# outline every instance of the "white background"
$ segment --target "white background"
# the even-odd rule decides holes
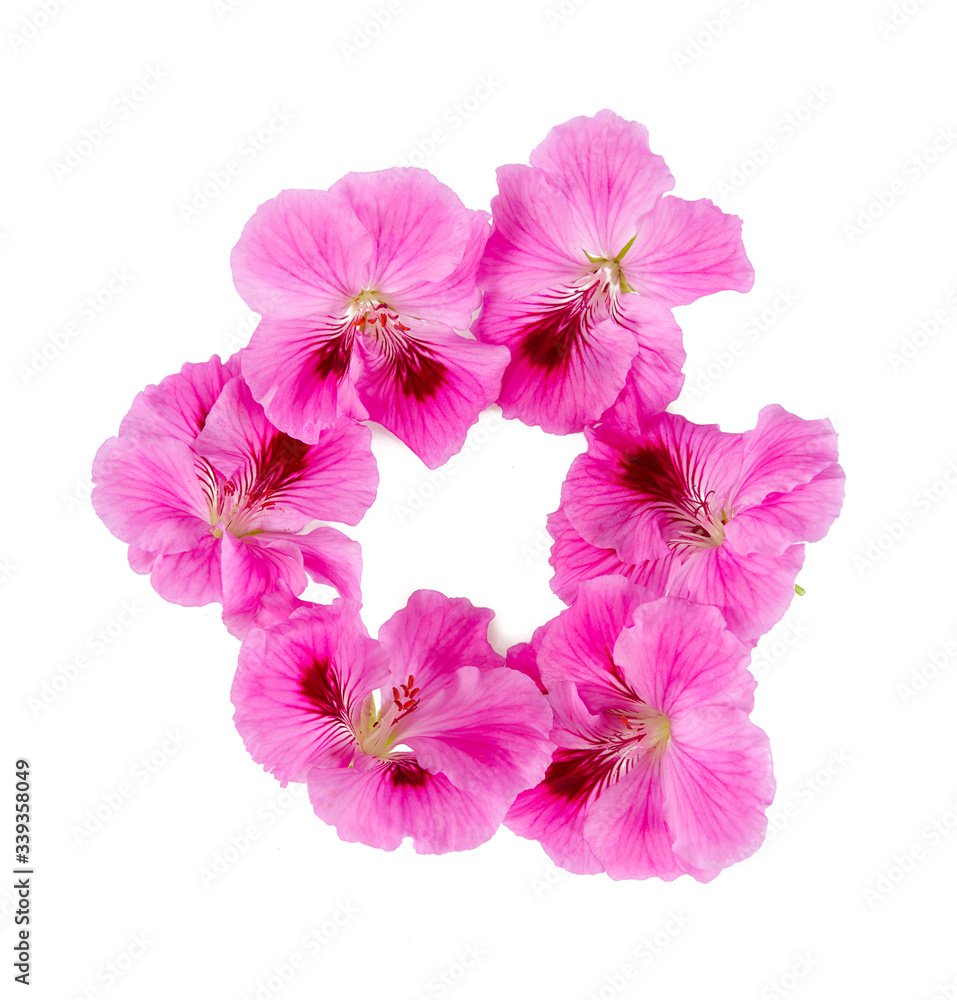
[[[369,20],[386,0],[363,3],[45,0],[46,5],[8,0],[2,12],[3,174],[0,248],[6,333],[0,392],[5,410],[2,569],[6,657],[2,726],[2,865],[12,869],[13,761],[30,758],[34,784],[33,996],[45,998],[489,998],[923,998],[957,996],[957,775],[955,631],[955,407],[956,9],[942,0],[908,0],[891,21],[894,0],[643,3],[394,0],[384,28]],[[557,873],[539,847],[504,831],[474,852],[432,858],[347,844],[250,761],[233,727],[228,692],[238,646],[210,609],[168,606],[126,564],[126,549],[97,520],[88,501],[90,460],[145,384],[246,342],[254,321],[231,285],[228,253],[255,207],[285,187],[326,187],[343,174],[410,161],[427,166],[472,208],[488,208],[497,164],[523,161],[552,125],[606,107],[647,125],[684,198],[710,197],[744,219],[744,240],[758,277],[751,294],[722,293],[678,310],[689,354],[687,388],[673,410],[741,431],[772,401],[808,418],[832,418],[849,482],[845,510],[827,539],[811,548],[799,581],[808,591],[756,651],[757,721],[770,733],[778,782],[773,839],[711,884],[614,881]],[[372,632],[422,586],[496,609],[493,641],[503,651],[561,609],[549,590],[544,522],[582,437],[554,438],[491,412],[469,458],[405,519],[401,507],[431,491],[424,466],[385,432],[375,433],[382,483],[375,506],[354,534],[364,544],[366,620]],[[12,981],[12,875],[0,887],[2,979]],[[106,117],[110,130],[95,149],[80,141]],[[184,211],[207,182],[213,195],[192,214]],[[214,179],[230,159],[240,164],[223,189]]]

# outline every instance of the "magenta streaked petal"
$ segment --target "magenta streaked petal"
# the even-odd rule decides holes
[[[546,630],[546,626],[541,626],[534,631],[531,642],[515,644],[509,648],[506,654],[506,664],[509,669],[516,670],[531,678],[542,693],[546,694],[547,690],[543,684],[537,662],[537,656]]]
[[[329,316],[318,316],[307,319],[274,319],[266,316],[258,325],[242,358],[243,374],[254,396],[262,405],[270,421],[283,431],[300,440],[314,444],[323,430],[336,424],[341,417],[367,418],[368,413],[356,395],[355,383],[360,371],[360,361],[353,347],[353,337],[342,320]]]
[[[295,612],[289,620],[265,630],[253,630],[243,643],[230,696],[237,710],[233,718],[249,753],[284,784],[290,780],[304,780],[303,770],[314,763],[347,768],[357,747],[354,731],[369,693],[389,679],[387,659],[379,644],[369,638],[361,622],[358,603],[339,599],[331,607],[311,606]]]
[[[120,426],[120,437],[135,433],[167,436],[190,445],[202,430],[207,416],[225,384],[240,371],[240,355],[236,354],[223,363],[216,354],[207,362],[201,364],[185,363],[180,372],[166,377],[158,384],[149,386],[137,396]]]
[[[417,762],[429,772],[445,774],[456,788],[469,791],[483,790],[489,797],[501,800],[503,816],[518,793],[537,784],[543,778],[554,748],[547,736],[552,724],[552,710],[532,679],[507,667],[487,669],[466,665],[453,672],[439,675],[427,668],[416,673],[416,685],[423,687],[416,708],[402,723],[401,740],[415,752]]]
[[[307,533],[294,535],[291,539],[301,551],[304,569],[314,581],[334,587],[342,597],[358,601],[361,597],[362,554],[360,544],[334,528],[328,527],[318,527]]]
[[[187,552],[199,545],[210,530],[209,510],[195,467],[195,456],[188,445],[172,438],[137,435],[109,439],[99,449],[94,459],[92,503],[99,517],[116,537],[139,548],[159,553]]]
[[[498,193],[492,200],[493,231],[480,264],[478,280],[483,291],[512,298],[524,298],[548,288],[559,287],[586,275],[592,266],[585,255],[588,229],[574,214],[566,197],[543,172],[521,165],[508,165],[497,168]]]
[[[772,801],[775,789],[768,736],[739,709],[713,707],[708,710],[672,718],[670,743],[661,760],[661,784],[664,813],[674,834],[673,851],[686,863],[701,868],[723,868],[750,856],[763,842],[767,826],[765,811]]]
[[[131,545],[128,551],[128,561],[131,568],[135,572],[139,574],[146,574],[150,573],[157,558],[159,558],[159,554]]]
[[[761,409],[755,428],[743,434],[743,457],[740,475],[734,490],[734,504],[739,507],[761,502],[768,493],[785,492],[809,481],[837,461],[837,434],[828,419],[805,420],[789,412],[779,405],[773,404]]]
[[[726,215],[708,199],[689,201],[669,196],[661,199],[639,222],[636,241],[623,259],[623,269],[630,285],[641,294],[652,296],[669,306],[684,305],[704,295],[724,290],[748,291],[753,284],[754,273],[741,241],[741,220],[736,216]]]
[[[548,173],[550,181],[564,192],[588,233],[591,245],[584,247],[593,255],[616,255],[637,232],[639,219],[653,208],[663,194],[673,188],[675,182],[663,158],[650,152],[646,126],[625,120],[606,109],[591,117],[579,117],[552,128],[543,142],[531,152],[530,164]]]
[[[375,254],[374,240],[345,200],[329,192],[310,190],[286,190],[260,206],[247,223],[231,255],[233,278],[237,289],[250,308],[264,316],[291,318],[336,312],[359,292],[371,275]]]
[[[423,769],[409,755],[394,761],[377,761],[368,769],[316,767],[308,772],[307,780],[310,799],[315,812],[322,820],[335,826],[341,839],[391,851],[397,849],[405,837],[413,837],[413,848],[419,853],[438,854],[475,848],[493,837],[505,811],[500,802],[479,790],[461,791],[442,774],[434,775]]]
[[[394,343],[363,338],[359,346],[363,358],[362,371],[355,388],[371,419],[383,425],[413,450],[429,468],[437,468],[462,449],[469,428],[476,422],[481,412],[498,398],[502,373],[508,362],[508,350],[478,342],[454,333],[450,328],[435,323],[413,322],[410,332]]]
[[[356,525],[375,498],[379,474],[370,448],[371,430],[346,417],[320,435],[317,443],[310,445],[281,432],[268,421],[262,407],[256,403],[242,378],[236,378],[225,386],[194,446],[222,475],[242,488],[236,494],[249,510],[262,509],[256,524],[265,530],[300,531],[310,520],[334,520]]]
[[[373,246],[368,275],[362,284],[365,288],[379,290],[388,297],[390,305],[403,311],[405,304],[425,308],[438,290],[437,310],[443,310],[440,285],[437,290],[431,286],[451,277],[465,258],[474,278],[474,223],[477,216],[484,228],[489,214],[469,211],[454,192],[425,169],[394,167],[376,172],[347,174],[331,187],[329,193],[346,203],[372,238]],[[439,318],[413,310],[411,314],[433,319]],[[450,291],[456,285],[454,281],[445,286]]]
[[[621,392],[639,347],[635,331],[606,317],[594,322],[572,293],[556,292],[553,298],[549,293],[523,300],[512,300],[489,294],[474,328],[475,336],[488,343],[507,345],[512,355],[503,377],[499,402],[506,418],[518,418],[527,424],[540,426],[549,433],[564,434],[582,430],[585,425],[599,418]]]

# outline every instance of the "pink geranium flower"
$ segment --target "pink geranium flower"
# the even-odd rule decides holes
[[[439,853],[473,848],[491,838],[517,794],[541,781],[554,747],[547,738],[552,716],[546,700],[529,677],[507,667],[486,639],[492,612],[432,591],[419,591],[380,630],[378,643],[367,636],[356,602],[337,600],[333,606],[299,610],[285,623],[251,633],[243,645],[232,690],[236,725],[251,755],[283,782],[305,780],[316,815],[336,827],[341,838],[393,851],[409,835],[419,853]]]
[[[247,224],[231,256],[235,285],[248,305],[263,316],[242,359],[243,374],[270,419],[285,432],[310,443],[343,415],[378,421],[400,438],[433,469],[461,449],[467,431],[482,409],[496,400],[509,352],[456,334],[467,328],[480,299],[476,284],[476,268],[488,235],[488,213],[466,209],[456,195],[424,169],[394,168],[377,172],[348,174],[327,191],[288,190],[261,206]]]
[[[473,329],[478,340],[510,347],[511,361],[504,375],[500,400],[504,414],[559,434],[577,431],[599,418],[624,390],[624,402],[652,414],[663,410],[680,392],[685,354],[671,308],[723,289],[749,290],[754,274],[740,241],[741,220],[724,214],[707,199],[692,202],[664,195],[675,183],[662,158],[650,152],[646,127],[604,111],[591,118],[579,117],[554,128],[530,156],[531,166],[509,165],[498,169],[499,194],[491,202],[494,228],[480,267],[479,282],[485,293],[483,309]]]
[[[844,474],[837,462],[837,436],[829,420],[804,420],[773,404],[761,410],[754,431],[724,434],[716,425],[699,425],[667,412],[636,426],[610,421],[586,431],[588,450],[573,461],[562,490],[562,507],[548,522],[555,541],[551,561],[556,571],[551,587],[569,603],[583,580],[611,572],[620,573],[658,595],[668,594],[719,607],[732,630],[743,640],[756,640],[782,617],[793,595],[794,580],[804,560],[804,542],[822,539],[839,512],[843,501]]]
[[[556,718],[551,737],[558,747],[542,783],[518,796],[505,821],[519,835],[538,840],[555,863],[579,875],[606,872],[614,879],[658,877],[669,881],[684,872],[706,882],[725,867],[751,855],[763,841],[774,788],[768,737],[749,720],[755,683],[747,668],[749,649],[727,630],[718,610],[669,597],[647,602],[648,594],[619,576],[608,576],[582,585],[577,602],[547,625],[537,650],[537,664]]]
[[[224,623],[240,639],[251,626],[282,620],[303,603],[297,599],[308,583],[306,574],[350,597],[358,598],[362,556],[358,544],[333,528],[313,525],[319,519],[356,525],[374,499],[378,477],[368,429],[347,418],[340,421],[311,445],[295,440],[270,424],[240,375],[237,356],[223,364],[216,355],[206,364],[190,364],[139,395],[122,423],[119,435],[102,444],[93,463],[93,507],[112,533],[130,545],[129,561],[134,571],[150,574],[152,586],[169,602],[190,606],[222,602]]]

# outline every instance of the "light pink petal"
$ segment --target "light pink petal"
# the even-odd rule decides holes
[[[739,479],[734,488],[734,505],[738,507],[759,503],[771,492],[786,492],[798,485],[807,483],[838,460],[837,435],[829,419],[805,420],[789,412],[779,405],[773,404],[761,409],[755,428],[743,435],[743,460]]]
[[[622,268],[629,285],[641,294],[655,297],[668,306],[688,304],[703,295],[723,290],[749,291],[753,283],[754,273],[741,241],[741,220],[736,216],[726,215],[708,199],[689,201],[669,196],[661,199],[640,221],[635,242],[623,258]]]
[[[432,774],[443,773],[459,790],[483,790],[490,799],[500,799],[503,815],[518,793],[538,783],[543,778],[555,746],[547,739],[553,717],[547,701],[531,678],[509,668],[486,669],[468,666],[435,677],[428,668],[415,679],[421,690],[416,708],[401,723],[400,740],[415,752],[418,763]]]
[[[817,475],[809,482],[795,487],[789,492],[768,494],[759,505],[747,508],[733,518],[736,547],[741,551],[775,553],[798,541],[816,542],[825,536],[831,525],[840,512],[843,503],[845,475],[836,462]]]
[[[238,353],[223,363],[216,354],[207,362],[200,364],[186,363],[179,373],[165,377],[158,385],[151,385],[138,394],[120,426],[120,437],[135,433],[163,435],[191,445],[204,426],[205,420],[227,381],[239,373],[240,357]]]
[[[476,219],[484,229],[489,217],[487,213],[468,211],[455,193],[424,169],[395,167],[375,172],[347,174],[330,188],[330,194],[342,199],[352,210],[373,239],[373,249],[366,289],[376,289],[393,310],[435,320],[445,315],[453,297],[462,299],[463,288],[452,292],[460,278],[450,280],[465,260],[474,282]],[[442,287],[451,293],[448,305],[441,302]],[[438,315],[426,311],[434,299]],[[463,312],[460,308],[453,311],[457,317]],[[469,281],[467,269],[461,276]],[[470,300],[474,293],[467,291]]]
[[[322,820],[335,826],[341,839],[392,851],[400,846],[404,837],[413,837],[413,848],[420,853],[438,854],[475,848],[493,836],[504,814],[500,801],[478,790],[464,791],[457,788],[443,775],[433,775],[423,769],[409,755],[396,761],[377,762],[369,769],[316,767],[309,772],[307,780],[310,799],[315,812]]]
[[[188,552],[198,546],[210,531],[209,510],[195,466],[196,456],[185,443],[170,438],[138,435],[107,440],[99,449],[94,459],[92,503],[97,514],[116,537],[139,548],[159,553]]]
[[[547,693],[546,689],[543,684],[537,662],[537,657],[545,632],[545,626],[541,626],[535,630],[529,643],[516,643],[508,649],[506,655],[506,664],[509,669],[516,670],[531,678],[542,693]]]
[[[590,245],[585,247],[594,256],[615,257],[638,230],[639,219],[653,207],[664,193],[674,187],[674,179],[662,158],[650,152],[647,129],[643,125],[622,119],[607,109],[592,117],[578,117],[551,129],[546,138],[530,155],[531,165],[547,172],[550,180],[565,193],[588,232]]]
[[[131,545],[128,551],[128,558],[129,564],[133,571],[139,574],[146,574],[150,573],[157,558],[159,558],[159,554]]]
[[[731,630],[743,640],[756,640],[782,618],[794,596],[794,582],[804,560],[804,545],[791,545],[779,554],[742,553],[737,549],[735,518],[726,527],[726,541],[716,548],[706,550],[689,562],[685,576],[670,590],[673,594],[704,604],[716,605],[721,611]]]
[[[211,462],[224,477],[247,486],[246,491],[264,509],[257,522],[266,530],[300,531],[310,520],[333,520],[356,525],[375,498],[378,479],[376,463],[371,451],[371,430],[346,417],[319,435],[318,443],[310,445],[277,430],[254,399],[242,378],[235,378],[223,390],[195,444],[196,450]]]
[[[289,620],[265,630],[253,629],[243,643],[230,696],[236,708],[234,721],[250,755],[283,782],[304,779],[303,770],[314,763],[347,768],[357,748],[354,730],[360,719],[365,701],[388,677],[387,659],[379,644],[369,638],[359,618],[359,604],[339,599],[331,607],[313,606],[296,611]]]
[[[754,678],[747,669],[751,649],[728,630],[724,619],[716,608],[671,597],[665,597],[636,607],[633,612],[634,624],[622,630],[614,649],[614,656],[623,677],[642,701],[673,720],[692,711],[716,706],[728,706],[747,712],[753,707]]]
[[[613,404],[601,417],[602,421],[611,421],[623,426],[639,427],[646,419],[659,413],[678,397],[684,382],[683,366],[687,357],[682,342],[682,333],[669,309],[652,299],[640,295],[624,294],[618,300],[618,321],[636,333],[637,353],[633,360],[624,386]]]
[[[330,192],[310,190],[285,190],[276,197],[262,204],[247,223],[231,255],[234,284],[249,307],[264,316],[291,318],[336,312],[361,291],[370,277],[375,253],[374,238],[361,223],[348,203]]]
[[[184,552],[156,556],[152,568],[150,582],[159,595],[171,603],[186,606],[201,606],[222,600],[221,541],[209,532],[195,549]]]
[[[547,528],[553,539],[549,561],[555,571],[550,583],[552,591],[568,605],[574,601],[581,585],[584,581],[612,574],[622,576],[631,582],[646,587],[657,597],[665,593],[670,574],[673,554],[637,565],[622,562],[613,549],[600,549],[586,542],[570,523],[562,508],[548,516]]]
[[[497,168],[498,192],[492,200],[493,233],[489,239],[479,269],[478,282],[483,291],[514,298],[524,298],[549,288],[562,286],[585,276],[593,267],[585,255],[588,230],[581,220],[576,218],[566,197],[543,172],[521,165],[508,165]]]
[[[620,576],[610,575],[582,583],[574,605],[562,612],[548,624],[538,656],[538,663],[544,685],[550,690],[563,682],[573,683],[585,706],[593,713],[620,706],[629,696],[628,685],[615,661],[615,645],[623,629],[632,623],[633,614],[641,603],[656,596]]]
[[[635,330],[606,317],[596,322],[586,321],[565,292],[558,292],[555,299],[548,293],[525,299],[507,299],[489,293],[473,329],[478,340],[508,346],[512,358],[505,371],[499,401],[505,418],[516,418],[551,433],[564,434],[582,430],[585,425],[598,419],[617,397],[624,386],[639,346]]]
[[[518,796],[506,816],[505,825],[519,836],[539,841],[548,855],[556,864],[576,874],[595,874],[603,869],[583,836],[589,810],[614,768],[603,751],[604,727],[600,718],[590,714],[570,683],[559,683],[548,695],[555,714],[555,725],[550,736],[559,745],[541,783]]]
[[[674,851],[685,863],[703,868],[723,868],[749,856],[763,843],[767,825],[765,810],[773,800],[775,785],[772,773],[769,741],[765,733],[751,722],[745,712],[734,708],[714,708],[703,712],[680,713],[672,719],[670,743],[661,758],[661,783],[664,813],[674,837]]]
[[[259,323],[242,357],[242,373],[255,399],[262,405],[269,420],[282,431],[300,440],[314,444],[323,430],[336,424],[341,417],[365,418],[369,415],[356,395],[355,382],[361,369],[361,362],[353,348],[353,341],[344,319],[330,316],[316,316],[308,319],[277,319],[266,317]]]
[[[363,371],[357,383],[357,392],[371,419],[379,422],[410,447],[429,468],[437,468],[462,449],[469,428],[476,422],[482,410],[495,401],[499,394],[502,373],[509,359],[505,349],[484,344],[456,334],[451,329],[437,324],[411,321],[411,331],[399,347],[385,349],[365,337],[359,345],[363,358]]]
[[[378,638],[390,655],[395,675],[403,673],[416,675],[417,684],[429,678],[450,674],[464,666],[473,666],[484,670],[503,667],[505,659],[488,644],[488,628],[495,614],[491,609],[474,607],[466,598],[449,598],[437,591],[419,590],[411,595],[405,608],[397,612],[379,628]]]

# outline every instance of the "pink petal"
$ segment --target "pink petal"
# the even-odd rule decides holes
[[[543,778],[554,747],[547,737],[553,719],[548,703],[531,678],[508,668],[481,669],[471,665],[437,676],[428,667],[416,673],[416,685],[422,688],[416,708],[406,717],[400,739],[414,751],[419,764],[432,774],[442,773],[459,789],[470,791],[483,790],[490,800],[499,799],[503,816],[518,793],[537,784]]]
[[[253,630],[243,642],[230,696],[236,708],[234,721],[250,755],[285,784],[290,780],[304,780],[303,769],[320,762],[328,766],[348,767],[357,746],[353,730],[368,694],[388,679],[388,663],[380,645],[369,638],[359,618],[359,604],[338,599],[331,607],[312,606],[295,612],[289,620],[265,630]]]
[[[674,187],[674,180],[663,159],[650,151],[646,126],[622,119],[607,109],[592,117],[578,117],[551,129],[546,138],[530,155],[531,165],[548,173],[551,182],[565,193],[588,232],[589,245],[585,247],[593,255],[613,259],[635,234],[641,217],[652,209],[664,193]]]
[[[509,669],[516,670],[531,678],[542,693],[547,693],[542,681],[537,663],[537,657],[546,628],[542,626],[535,630],[530,643],[518,643],[509,648],[506,654],[506,664]]]
[[[411,331],[399,347],[384,350],[366,338],[358,345],[363,357],[363,370],[355,388],[370,417],[384,426],[410,447],[429,468],[437,468],[462,449],[470,425],[476,422],[482,410],[498,398],[503,369],[508,362],[508,351],[456,335],[451,329],[437,324],[414,321]]]
[[[543,172],[519,164],[498,167],[497,174],[499,192],[492,200],[493,233],[489,239],[479,269],[478,282],[484,291],[512,298],[524,298],[548,288],[560,287],[586,275],[592,267],[584,252],[589,230],[574,215],[566,197]]]
[[[387,850],[396,850],[405,836],[411,836],[416,852],[437,854],[471,849],[491,839],[505,813],[498,800],[485,795],[481,790],[463,791],[457,788],[443,775],[433,775],[418,766],[410,756],[397,761],[377,762],[369,769],[316,767],[309,772],[307,780],[310,799],[317,816],[335,826],[341,839]]]
[[[210,532],[209,511],[194,464],[196,456],[185,443],[169,438],[140,435],[134,437],[110,438],[100,448],[94,458],[92,503],[99,517],[116,537],[137,547],[159,553],[187,552],[197,547]]]
[[[674,836],[674,851],[686,863],[702,868],[723,868],[749,856],[763,843],[767,825],[765,810],[773,800],[775,785],[772,773],[770,747],[767,735],[749,720],[746,713],[736,708],[713,709],[672,719],[671,740],[661,759],[661,779],[664,813]]]
[[[838,460],[837,435],[828,419],[804,420],[776,404],[765,407],[760,411],[755,429],[743,434],[744,449],[741,471],[734,492],[734,504],[738,506],[760,503],[770,492],[786,492],[798,485],[807,483]]]
[[[201,606],[222,600],[221,540],[209,532],[195,549],[180,553],[157,555],[152,565],[150,582],[158,594],[169,602],[184,606]]]
[[[360,544],[332,527],[318,527],[307,533],[294,535],[291,539],[301,551],[304,569],[315,582],[334,587],[342,597],[357,600],[361,599],[361,584],[362,560]]]
[[[723,290],[749,291],[753,283],[754,274],[741,240],[741,221],[738,217],[724,214],[708,199],[689,201],[669,196],[661,199],[639,222],[636,241],[623,259],[622,266],[628,283],[641,294],[652,296],[669,306],[688,304],[703,295]]]
[[[293,318],[338,311],[363,288],[371,275],[375,252],[374,240],[346,201],[330,192],[310,190],[284,190],[277,197],[262,204],[246,225],[231,255],[233,278],[237,289],[250,308],[261,314],[279,318]]]
[[[120,426],[120,437],[135,433],[163,435],[191,445],[202,429],[208,414],[227,381],[239,373],[239,354],[223,363],[216,354],[207,362],[200,364],[185,363],[179,373],[165,377],[158,385],[151,385],[138,394]]]
[[[455,287],[471,267],[471,280],[474,284],[476,260],[475,222],[485,229],[488,213],[468,211],[454,192],[424,169],[395,167],[375,172],[347,174],[330,188],[330,192],[349,206],[373,240],[373,250],[365,288],[379,290],[392,309],[402,313],[445,322],[444,317],[450,314],[464,325],[468,324],[471,312],[463,309],[461,300],[452,310],[453,297],[474,299],[474,291]],[[464,261],[466,265],[461,276],[453,277]],[[442,301],[442,290],[450,292],[448,301]],[[436,313],[427,311],[434,302]]]
[[[330,316],[318,316],[306,319],[277,319],[263,317],[242,357],[243,374],[255,399],[261,403],[270,421],[286,433],[300,440],[315,444],[322,430],[335,425],[342,416],[364,419],[369,415],[356,394],[355,382],[362,367],[343,319]]]
[[[378,476],[375,460],[370,449],[371,431],[346,417],[319,435],[319,441],[311,446],[277,430],[254,399],[241,377],[226,384],[194,446],[225,478],[247,483],[266,511],[260,519],[267,530],[300,531],[310,520],[334,520],[356,525],[375,498]]]

